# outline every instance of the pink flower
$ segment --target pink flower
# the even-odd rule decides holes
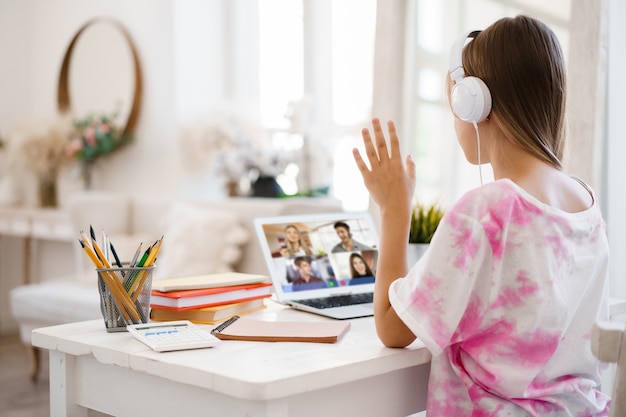
[[[109,132],[110,132],[111,128],[109,124],[107,123],[103,123],[99,126],[99,130],[103,133],[105,134]]]
[[[87,145],[91,146],[95,146],[97,144],[97,140],[95,134],[96,130],[94,126],[92,125],[91,125],[86,128],[85,127],[84,135]]]
[[[66,148],[66,155],[71,156],[73,156],[78,152],[83,149],[83,144],[81,139],[74,137],[70,142]]]

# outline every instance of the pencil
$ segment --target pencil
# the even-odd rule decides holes
[[[137,310],[135,305],[126,289],[120,280],[118,280],[116,276],[109,271],[103,271],[110,276],[111,285],[115,287],[116,291],[120,291],[120,297],[129,314],[136,320],[140,320],[139,314]],[[102,262],[105,268],[111,269],[111,266],[107,259],[103,257],[103,254],[96,241],[92,240],[93,247],[98,255],[102,258]]]
[[[127,292],[129,291],[133,281],[136,274],[136,271],[129,271],[127,274],[127,278],[126,278],[124,283],[124,287]],[[142,242],[140,242],[139,246],[138,246],[134,255],[129,265],[130,269],[137,266],[137,261],[141,252]]]
[[[162,244],[163,236],[161,238],[156,241],[151,250],[146,260],[144,265],[147,266],[152,266],[160,249]]]
[[[142,243],[141,241],[131,261],[130,266],[133,267],[135,266],[141,252]]]
[[[111,268],[111,266],[108,260],[99,246],[96,240],[94,239],[93,238],[91,243],[93,248],[105,267],[107,268]]]
[[[151,272],[147,270],[145,270],[140,272],[141,275],[139,279],[136,280],[136,285],[134,285],[131,292],[133,301],[136,301],[138,298],[142,288],[150,273]],[[153,248],[150,253],[145,263],[145,267],[152,267],[155,259],[159,252],[163,241],[163,236],[151,247]]]
[[[111,277],[108,271],[101,271],[100,275],[109,291],[120,312],[128,322],[129,320],[129,313],[126,312],[128,303],[124,301],[124,295],[130,300],[127,294],[124,291],[124,294],[120,293],[118,287],[116,287],[115,282],[119,282],[115,277]],[[98,268],[103,268],[103,264],[90,247],[80,240],[78,240],[85,252],[96,266]],[[134,304],[132,304],[134,311]]]
[[[140,271],[134,270],[127,281],[125,283],[125,287],[126,291],[130,294],[133,292],[136,287],[137,279]],[[142,256],[141,260],[134,265],[136,267],[143,267],[144,264],[152,248],[151,244],[146,250]]]
[[[88,245],[86,245],[83,241],[79,239],[78,241],[85,252],[92,261],[98,268],[102,268],[102,264],[95,254]]]
[[[102,230],[102,246],[103,252],[106,258],[110,262],[111,256],[110,258],[110,253],[109,248],[108,239],[104,230]]]

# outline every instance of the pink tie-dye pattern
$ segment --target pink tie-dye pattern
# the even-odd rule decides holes
[[[445,311],[442,306],[444,304],[442,298],[433,294],[440,294],[439,289],[443,280],[436,278],[432,273],[424,276],[423,281],[424,287],[416,289],[412,294],[410,300],[411,304],[420,314],[429,315],[433,318],[430,319],[432,336],[442,349],[446,346],[452,332],[442,318]]]
[[[460,342],[470,335],[474,334],[479,329],[484,317],[484,307],[481,298],[473,292],[471,296],[465,311],[459,323],[455,336],[451,342],[454,343]]]
[[[533,367],[542,368],[545,364],[554,354],[558,346],[561,339],[561,333],[557,331],[549,331],[541,329],[536,330],[525,333],[521,335],[517,334],[511,334],[509,340],[503,340],[502,347],[506,349],[500,353],[501,357],[517,361],[529,367]]]
[[[501,259],[504,252],[503,239],[502,232],[507,231],[511,226],[523,226],[527,225],[537,216],[541,214],[541,210],[537,207],[524,200],[520,195],[511,195],[490,208],[488,220],[484,222],[483,226],[492,248],[493,255],[495,259]]]
[[[408,295],[414,306],[419,306],[419,314],[428,314],[428,320],[422,323],[429,334],[444,350],[449,364],[444,367],[433,365],[432,375],[438,373],[441,377],[438,384],[429,386],[428,415],[464,417],[474,416],[527,415],[562,415],[561,410],[568,410],[567,416],[585,417],[595,415],[580,404],[571,408],[579,394],[564,396],[562,405],[555,397],[576,387],[545,381],[546,395],[528,393],[529,398],[514,398],[518,389],[523,389],[535,373],[540,376],[546,363],[550,361],[563,337],[559,330],[550,331],[543,319],[533,322],[532,306],[551,297],[549,276],[531,277],[529,270],[519,269],[517,250],[538,247],[539,263],[547,263],[553,269],[562,263],[569,245],[587,245],[601,238],[597,231],[591,234],[572,229],[572,222],[550,212],[527,200],[512,183],[498,181],[484,194],[476,193],[462,200],[447,217],[446,239],[451,250],[446,260],[452,281],[443,286],[448,276],[432,276],[427,285],[421,284]],[[451,309],[462,305],[450,305],[450,294],[446,289],[463,277],[475,280],[482,286],[482,299],[474,300],[474,293],[467,302],[464,315],[456,327],[449,320],[457,314],[450,314]],[[480,282],[481,277],[475,277],[477,256],[481,258],[487,242],[491,250],[491,270],[508,275],[503,281]],[[516,380],[515,369],[531,376],[523,385],[508,385]],[[496,299],[481,309],[479,305],[490,293],[484,289],[489,287]],[[595,390],[595,383],[589,379],[574,377],[571,383],[590,383],[589,389]],[[503,363],[512,374],[498,374],[499,363]],[[456,360],[448,356],[454,351],[463,353]],[[430,308],[447,313],[435,316]],[[513,406],[517,401],[527,414]],[[504,309],[504,317],[492,311]],[[506,270],[499,264],[501,260],[508,263]],[[461,397],[460,405],[451,400]],[[598,409],[603,406],[603,401],[597,401]],[[486,321],[497,317],[497,322]],[[472,402],[466,397],[471,393]],[[513,283],[511,273],[516,274]],[[445,262],[443,255],[438,261]],[[454,334],[446,339],[451,330]]]
[[[502,289],[495,302],[491,306],[491,308],[503,308],[520,307],[524,305],[524,298],[536,293],[539,289],[539,285],[528,278],[528,272],[524,270],[519,270],[515,282],[520,285],[516,287],[510,286],[506,286]]]
[[[563,264],[567,259],[569,254],[566,245],[564,245],[562,237],[557,235],[551,235],[544,238],[545,244],[546,246],[551,248],[555,259],[558,264]]]
[[[437,416],[462,416],[466,415],[466,405],[461,399],[467,395],[465,386],[456,381],[445,378],[437,378],[437,375],[431,374],[429,381],[427,404],[427,408],[429,415]]]
[[[410,303],[417,308],[420,312],[436,315],[441,315],[444,311],[441,304],[442,302],[441,298],[433,296],[433,294],[440,294],[439,289],[442,283],[442,281],[432,274],[427,274],[422,278],[423,287],[420,287],[411,294]]]
[[[472,229],[468,228],[464,225],[460,225],[454,238],[454,243],[453,247],[459,251],[453,263],[454,267],[463,273],[468,273],[468,267],[471,263],[472,259],[474,259],[479,248],[480,244],[472,234]]]

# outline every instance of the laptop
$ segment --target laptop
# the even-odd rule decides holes
[[[372,316],[374,283],[378,257],[378,239],[371,215],[366,212],[343,212],[339,213],[307,214],[259,218],[255,219],[255,228],[269,272],[277,301],[297,309],[337,319],[345,319]]]

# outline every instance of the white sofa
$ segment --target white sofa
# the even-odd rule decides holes
[[[145,247],[164,235],[163,245],[156,263],[153,279],[232,270],[251,273],[268,273],[255,232],[253,222],[256,217],[294,214],[298,213],[342,211],[339,201],[332,199],[306,198],[273,199],[259,198],[233,198],[220,201],[177,201],[148,197],[127,197],[116,193],[86,192],[73,196],[68,205],[73,226],[77,234],[75,257],[76,273],[63,279],[45,280],[37,284],[22,285],[12,290],[10,296],[12,313],[18,324],[21,339],[31,353],[32,361],[31,378],[36,379],[38,371],[38,352],[32,348],[30,337],[33,329],[60,324],[102,318],[95,269],[78,244],[78,233],[82,230],[88,233],[91,224],[99,239],[104,229],[123,261],[129,261],[141,241]]]

